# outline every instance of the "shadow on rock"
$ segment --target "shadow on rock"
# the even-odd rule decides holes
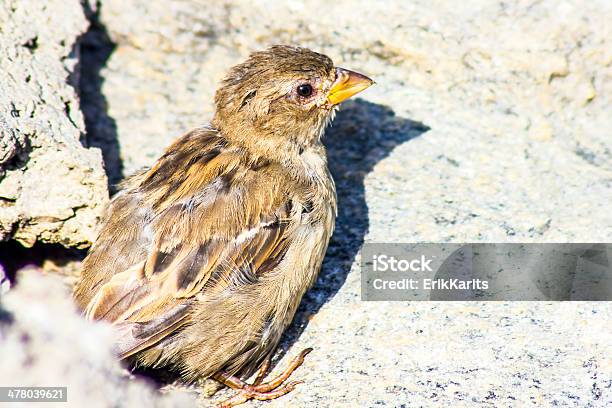
[[[53,272],[65,276],[74,276],[86,254],[86,251],[72,248],[66,248],[59,244],[48,244],[37,242],[32,248],[27,248],[15,241],[8,241],[6,242],[0,242],[0,280],[2,280],[3,275],[14,285],[17,281],[19,271],[31,268],[47,272]]]
[[[123,168],[120,153],[116,124],[114,119],[108,115],[108,103],[102,92],[102,87],[104,80],[101,75],[101,70],[105,67],[108,60],[115,49],[115,45],[110,39],[105,27],[98,19],[99,7],[97,12],[93,12],[86,1],[84,5],[86,14],[90,22],[89,30],[80,38],[80,54],[81,60],[79,85],[81,101],[81,108],[84,114],[87,134],[86,141],[87,147],[96,147],[101,149],[103,156],[111,194],[115,192],[113,186],[123,178]]]
[[[325,142],[328,149],[328,162],[336,184],[338,199],[338,215],[334,234],[331,240],[321,272],[315,286],[305,295],[292,325],[285,334],[275,361],[280,360],[290,346],[297,340],[308,324],[308,317],[314,314],[339,291],[345,281],[357,254],[364,242],[365,237],[369,230],[368,208],[365,196],[365,178],[375,165],[389,155],[395,147],[419,136],[430,129],[424,124],[396,116],[390,108],[358,99],[344,104],[330,128],[326,131]]]
[[[97,14],[91,8],[88,2],[84,2],[83,6],[90,23],[89,30],[78,40],[78,48],[74,51],[79,53],[80,66],[77,74],[69,79],[72,84],[78,86],[81,101],[80,106],[85,118],[86,132],[85,146],[101,148],[111,193],[114,185],[122,179],[122,165],[115,121],[107,114],[107,102],[101,90],[103,82],[100,72],[105,66],[115,47],[108,35],[104,26],[99,23]],[[58,244],[44,244],[39,242],[31,248],[26,248],[13,241],[0,243],[0,275],[4,274],[14,285],[18,270],[26,268],[48,269],[61,271],[67,269],[67,265],[82,261],[86,253],[84,250],[68,249]],[[18,152],[0,167],[0,179],[3,171],[26,167],[31,149],[29,139],[24,140]],[[20,112],[15,110],[11,114],[18,117]]]

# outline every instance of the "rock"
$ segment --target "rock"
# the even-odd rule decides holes
[[[87,145],[102,147],[111,183],[153,162],[174,138],[211,118],[213,93],[224,72],[251,52],[275,43],[300,44],[329,54],[338,65],[364,72],[376,80],[378,84],[344,106],[326,136],[331,167],[338,187],[340,212],[335,233],[317,284],[307,295],[276,356],[276,373],[305,346],[315,348],[291,379],[306,381],[289,395],[270,403],[251,402],[245,406],[373,406],[554,405],[611,406],[612,350],[602,333],[608,333],[612,312],[609,302],[554,303],[364,302],[360,299],[359,251],[365,241],[392,242],[610,242],[612,215],[607,209],[611,200],[612,104],[612,7],[608,1],[471,2],[460,8],[453,2],[402,1],[370,2],[325,1],[255,2],[245,0],[204,2],[193,0],[167,2],[103,0],[98,8],[99,22],[81,41],[83,110],[87,118]],[[55,140],[38,138],[51,133],[36,121],[26,120],[30,112],[54,112],[52,123],[68,140],[62,154],[77,152],[86,161],[95,154],[78,143],[83,122],[58,56],[69,55],[74,39],[86,24],[77,1],[53,3],[64,24],[25,25],[21,4],[28,4],[35,19],[43,15],[38,2],[22,0],[1,4],[2,49],[31,69],[32,78],[62,78],[53,83],[70,104],[71,125],[61,99],[33,97],[24,79],[0,97],[21,98],[20,118],[27,126],[14,126],[14,118],[6,114],[0,159],[15,164],[0,185],[3,220],[8,207],[21,196],[23,180],[13,174],[27,171],[35,151]],[[87,367],[101,385],[108,375],[119,394],[138,407],[153,401],[147,390],[140,405],[125,388],[142,386],[109,374],[108,348],[102,344],[100,360]],[[65,324],[78,350],[100,326],[76,321],[48,327],[49,336],[61,336]],[[57,358],[50,365],[62,367],[84,357],[62,345],[55,343]],[[27,52],[36,45],[35,57],[44,44],[55,52],[42,64]],[[103,202],[93,193],[87,207],[75,207],[75,217]],[[18,8],[22,24],[7,20],[9,5]],[[2,360],[14,375],[21,372],[19,361]],[[39,33],[37,42],[32,35],[6,37],[16,29]],[[66,39],[63,48],[47,41],[52,33]],[[69,206],[57,210],[60,217],[70,216]],[[47,180],[34,171],[26,180]],[[19,321],[39,312],[26,309]],[[20,333],[34,331],[36,327],[10,330]],[[12,291],[31,284],[23,279]],[[214,401],[232,394],[226,389]],[[67,192],[84,190],[73,185]],[[29,157],[27,168],[18,166]],[[11,310],[19,314],[16,301]]]
[[[338,187],[340,216],[321,276],[306,298],[290,332],[285,336],[278,370],[303,347],[316,347],[294,377],[307,383],[269,406],[494,405],[610,404],[610,346],[599,342],[597,333],[610,321],[612,306],[602,303],[365,303],[360,301],[359,250],[364,241],[395,242],[535,242],[609,242],[612,214],[604,208],[612,199],[610,179],[612,142],[611,92],[612,6],[605,0],[519,3],[474,1],[462,8],[451,2],[328,2],[185,1],[160,4],[144,1],[104,0],[100,10],[101,21],[116,47],[101,72],[109,116],[114,120],[126,175],[151,163],[175,137],[211,118],[213,93],[226,69],[253,51],[275,43],[299,44],[327,53],[339,65],[366,73],[378,82],[357,101],[345,105],[327,135],[331,165]]]
[[[195,399],[188,392],[170,391],[162,396],[142,379],[136,379],[120,366],[111,352],[113,334],[110,326],[100,323],[90,323],[79,317],[70,299],[70,293],[57,276],[44,276],[38,271],[31,269],[19,274],[19,285],[3,297],[0,306],[0,358],[3,363],[0,372],[0,383],[4,386],[48,386],[67,387],[67,407],[100,407],[119,406],[142,407],[147,406],[163,408],[193,406]]]
[[[29,247],[38,241],[82,248],[90,245],[95,237],[95,230],[108,197],[107,186],[100,150],[84,148],[81,141],[85,128],[77,94],[73,86],[77,74],[78,50],[77,39],[89,26],[79,0],[42,2],[34,0],[7,0],[0,3],[0,56],[0,172],[0,241],[12,238]]]

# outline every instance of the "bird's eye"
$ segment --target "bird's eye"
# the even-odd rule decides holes
[[[299,96],[304,97],[309,97],[313,94],[313,89],[311,85],[309,84],[302,84],[297,87],[297,92]]]

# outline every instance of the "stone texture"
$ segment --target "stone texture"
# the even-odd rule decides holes
[[[99,7],[100,23],[82,42],[83,53],[94,66],[84,67],[81,84],[88,121],[88,145],[103,147],[109,176],[113,182],[152,162],[174,138],[211,117],[213,93],[225,70],[254,50],[276,43],[300,44],[329,54],[339,65],[364,72],[378,82],[359,99],[345,105],[325,138],[338,188],[340,213],[337,228],[318,282],[308,294],[276,357],[277,371],[304,347],[316,347],[293,378],[307,381],[293,393],[273,403],[250,402],[247,406],[551,406],[607,406],[612,404],[612,306],[607,302],[556,303],[536,302],[361,302],[360,295],[359,251],[364,241],[393,242],[604,242],[612,240],[612,215],[607,209],[612,198],[612,95],[612,5],[607,0],[495,2],[470,0],[460,5],[449,1],[328,2],[201,1],[187,0],[166,2],[103,0]],[[26,139],[14,131],[0,147],[0,157],[15,156]],[[71,18],[83,25],[81,14],[74,11]],[[105,354],[109,343],[95,342]],[[230,395],[224,390],[213,401]],[[117,379],[118,388],[130,386]]]
[[[102,408],[110,406],[176,408],[192,405],[195,399],[186,392],[170,391],[162,396],[143,380],[135,378],[119,365],[111,353],[112,335],[111,327],[105,324],[88,322],[79,317],[70,299],[70,292],[57,276],[41,276],[41,272],[31,269],[19,274],[19,285],[5,296],[0,307],[0,358],[2,362],[0,373],[0,383],[4,386],[66,386],[68,403],[57,403],[50,406]]]
[[[602,336],[612,319],[612,309],[607,303],[361,303],[358,254],[363,241],[608,242],[612,237],[612,214],[605,209],[612,198],[611,160],[612,30],[612,8],[608,1],[542,1],[507,3],[470,0],[459,8],[453,1],[335,2],[184,1],[161,4],[144,1],[105,0],[101,9],[102,21],[117,46],[101,73],[105,80],[102,89],[116,126],[125,174],[150,164],[174,138],[211,117],[213,92],[227,67],[242,60],[250,51],[276,43],[300,44],[327,53],[340,65],[367,73],[378,82],[357,101],[345,106],[327,135],[331,166],[338,185],[340,215],[322,275],[304,303],[290,333],[285,338],[280,367],[305,346],[317,347],[295,378],[307,381],[293,394],[269,406],[401,406],[544,405],[603,406],[612,402],[611,340]]]
[[[75,81],[78,52],[77,39],[87,28],[88,24],[79,0],[64,1],[6,0],[0,3],[0,241],[12,238],[29,247],[37,241],[62,244],[66,246],[86,247],[93,241],[100,213],[108,197],[107,188],[100,151],[83,147],[80,140],[85,129],[77,95],[71,83]]]

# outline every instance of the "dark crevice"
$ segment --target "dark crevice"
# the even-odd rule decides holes
[[[17,138],[13,139],[17,146],[16,147],[15,154],[6,161],[0,164],[0,178],[3,174],[3,172],[14,170],[23,169],[27,165],[32,148],[28,135],[24,135],[24,138],[22,142]],[[11,137],[10,133],[7,137]]]
[[[57,271],[65,271],[68,264],[81,261],[86,256],[86,250],[71,249],[58,244],[45,244],[38,242],[31,248],[27,248],[15,241],[0,242],[0,275],[4,274],[14,286],[18,278],[18,271],[28,268],[34,268],[44,270]]]
[[[74,121],[71,115],[71,109],[70,102],[64,102],[64,111],[68,119],[73,126],[78,129],[79,128],[77,124]]]
[[[32,38],[22,45],[26,48],[31,52],[33,53],[38,47],[38,37],[36,36]]]
[[[17,118],[20,117],[21,112],[11,101],[11,109],[10,113],[13,118]]]
[[[101,6],[99,1],[94,12],[88,2],[84,2],[83,6],[87,17],[91,23],[87,32],[79,40],[80,56],[80,65],[78,83],[82,110],[85,119],[86,131],[85,146],[90,147],[96,147],[101,149],[109,184],[109,189],[113,194],[115,186],[123,177],[123,167],[120,155],[120,148],[115,120],[108,113],[108,103],[102,91],[104,81],[102,71],[117,46],[110,39],[105,26],[100,22],[99,15]]]

